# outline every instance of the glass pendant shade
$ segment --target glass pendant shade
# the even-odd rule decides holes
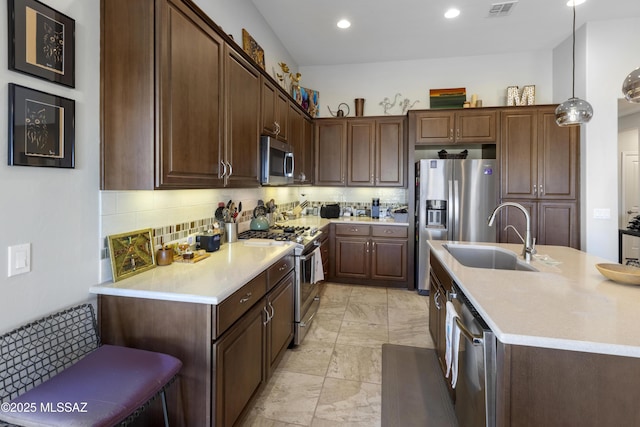
[[[637,68],[629,74],[623,82],[622,91],[626,99],[630,102],[636,103],[640,103],[640,68]]]
[[[573,97],[558,106],[555,111],[556,123],[560,126],[571,126],[589,122],[593,115],[593,108],[588,102],[579,98]]]

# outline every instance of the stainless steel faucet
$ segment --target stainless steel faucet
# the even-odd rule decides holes
[[[514,202],[504,202],[497,206],[489,217],[488,220],[488,225],[492,226],[498,211],[503,207],[510,206],[516,207],[522,211],[526,220],[526,232],[524,240],[522,237],[513,226],[508,225],[505,229],[512,227],[523,242],[524,243],[522,254],[523,258],[527,261],[531,261],[531,255],[536,253],[535,246],[535,237],[532,241],[531,232],[531,221],[529,213],[526,208],[519,204]]]

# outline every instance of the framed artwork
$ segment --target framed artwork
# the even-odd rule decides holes
[[[315,90],[309,89],[299,86],[294,85],[292,88],[292,96],[305,111],[312,117],[318,117],[320,112],[319,101],[319,92]]]
[[[243,27],[242,31],[243,49],[264,71],[265,65],[264,51],[261,47]]]
[[[74,147],[75,131],[74,127],[75,101],[65,98],[10,83],[9,88],[9,137],[8,164],[19,166],[34,166],[68,168],[75,168],[75,156]]]
[[[131,232],[108,236],[108,242],[113,278],[114,282],[124,279],[151,269],[155,267],[155,254],[151,228]]]
[[[71,87],[75,87],[74,57],[75,53],[75,21],[67,16],[35,0],[9,0],[9,69],[31,75],[39,78]]]

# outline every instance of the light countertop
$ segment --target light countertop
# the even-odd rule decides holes
[[[293,251],[295,245],[288,243],[265,246],[248,246],[242,241],[230,244],[224,244],[208,258],[193,264],[175,262],[167,266],[159,266],[118,282],[109,282],[91,287],[89,292],[97,294],[210,304],[218,304],[284,256]]]
[[[502,343],[636,357],[640,357],[640,287],[613,282],[601,275],[594,265],[610,261],[570,248],[555,246],[537,246],[537,253],[531,263],[539,272],[498,270],[464,267],[443,246],[447,241],[429,241],[432,252],[440,259],[452,277]],[[519,254],[523,245],[472,243],[476,245],[495,245]]]
[[[90,288],[90,293],[97,294],[211,304],[218,304],[282,257],[295,249],[293,244],[276,244],[269,246],[248,246],[241,240],[235,243],[221,245],[220,250],[211,253],[211,257],[193,264],[175,263],[168,266],[157,266],[150,270],[117,282],[107,282]],[[397,223],[392,218],[376,220],[366,217],[342,217],[335,219],[327,219],[316,216],[301,216],[300,218],[286,221],[286,225],[317,227],[321,229],[331,223],[339,223],[343,222],[408,226],[408,223]]]

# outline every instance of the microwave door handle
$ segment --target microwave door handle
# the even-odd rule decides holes
[[[287,152],[289,153],[286,153],[284,158],[283,161],[283,173],[285,177],[293,177],[294,175],[294,154],[291,152]],[[287,159],[290,159],[291,166],[291,170],[287,172]]]

